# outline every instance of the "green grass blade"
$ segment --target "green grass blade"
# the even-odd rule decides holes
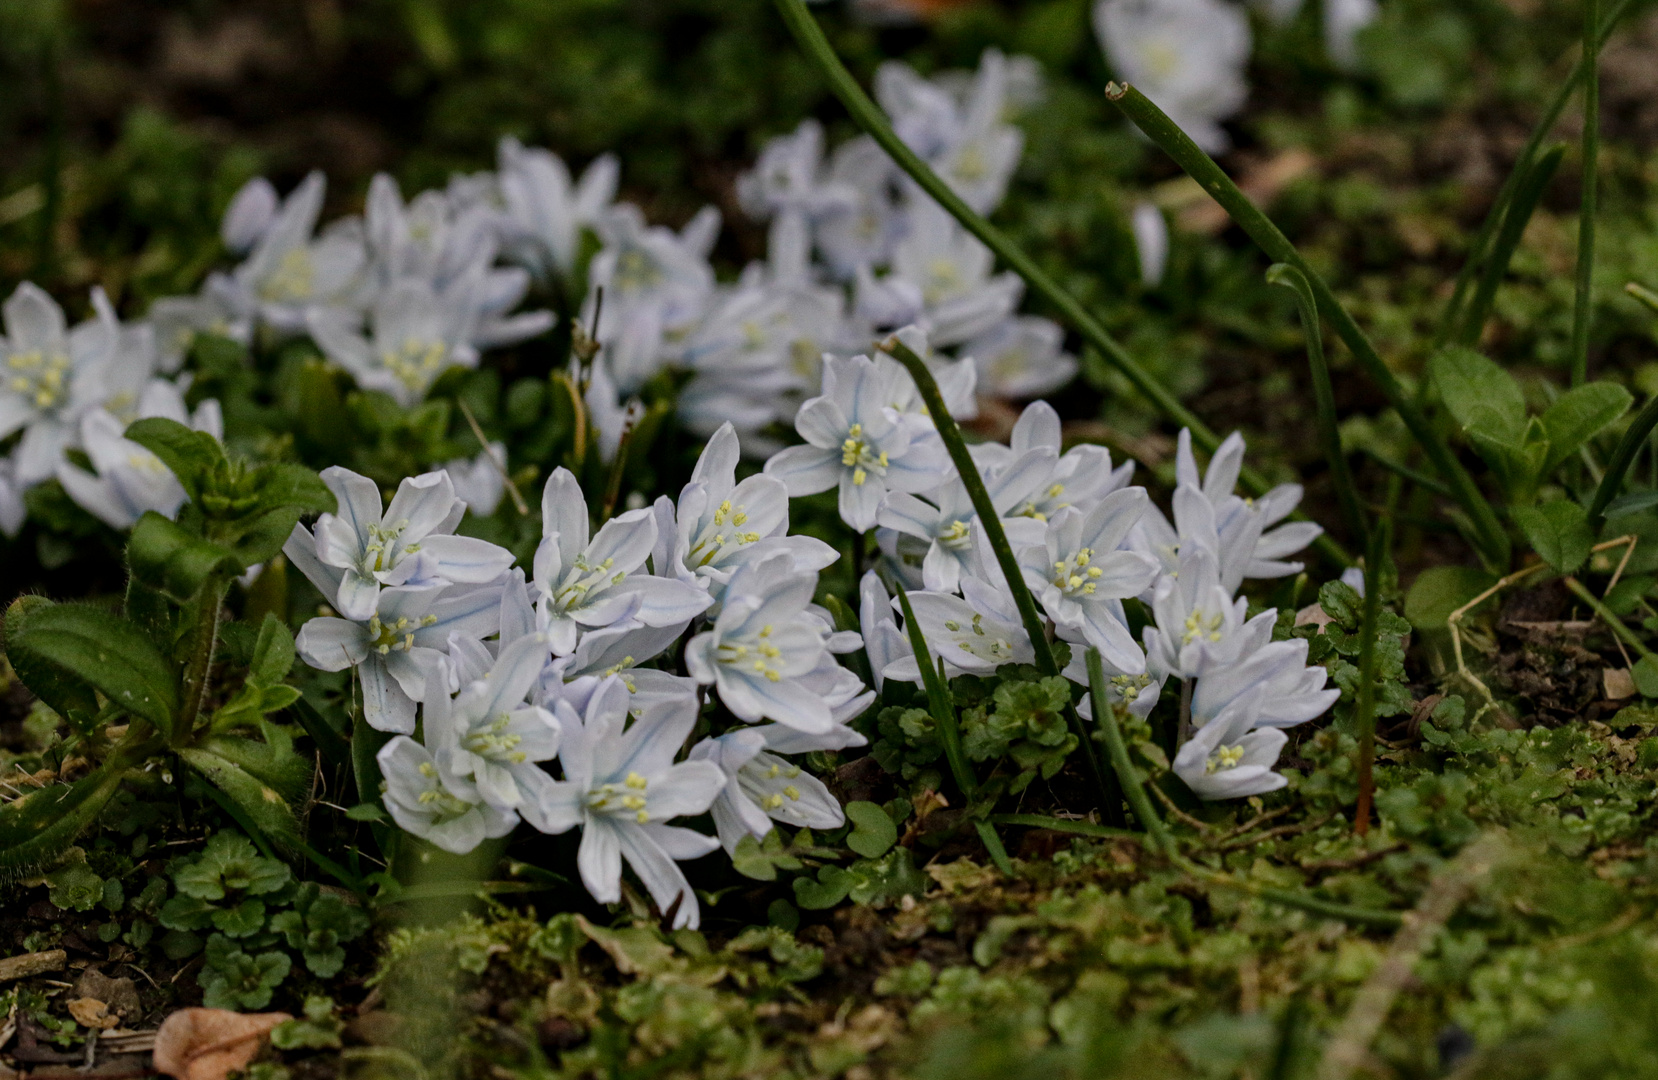
[[[1581,63],[1583,88],[1582,183],[1571,352],[1571,386],[1581,386],[1587,382],[1587,357],[1593,303],[1592,284],[1596,237],[1596,216],[1598,208],[1598,155],[1600,119],[1599,94],[1599,0],[1585,0],[1583,50]]]
[[[1655,396],[1637,415],[1626,430],[1615,449],[1591,504],[1588,516],[1590,527],[1598,531],[1604,521],[1606,508],[1619,493],[1627,473],[1635,458],[1658,422],[1658,396]]]
[[[1130,808],[1150,839],[1156,851],[1171,858],[1179,856],[1173,840],[1141,784],[1139,774],[1132,764],[1115,712],[1107,693],[1102,661],[1097,649],[1089,648],[1086,657],[1093,717],[1100,729],[1119,784],[1127,799]]]
[[[1329,287],[1271,220],[1245,196],[1228,175],[1152,102],[1133,87],[1115,83],[1107,86],[1107,96],[1147,135],[1209,193],[1272,260],[1293,266],[1305,276],[1317,299],[1319,309],[1397,412],[1441,475],[1451,484],[1455,498],[1472,522],[1481,556],[1495,568],[1507,568],[1511,557],[1511,543],[1489,502],[1416,403],[1409,397],[1365,333],[1337,299]]]
[[[1318,314],[1316,299],[1304,274],[1289,264],[1278,263],[1270,267],[1266,276],[1269,283],[1289,288],[1296,297],[1305,333],[1320,434],[1328,456],[1340,508],[1354,536],[1365,542],[1368,535],[1368,528],[1354,479],[1342,448],[1332,386],[1322,343],[1322,326]]]
[[[1500,285],[1506,275],[1513,256],[1542,196],[1564,157],[1565,145],[1559,144],[1546,152],[1526,174],[1514,193],[1512,205],[1504,217],[1502,226],[1461,326],[1454,335],[1454,341],[1469,347],[1477,345]]]

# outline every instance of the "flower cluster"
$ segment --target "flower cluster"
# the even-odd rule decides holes
[[[1115,468],[1103,447],[1081,445],[1061,453],[1061,422],[1052,408],[1040,400],[1024,409],[1008,444],[973,447],[976,465],[1026,585],[1055,637],[1073,647],[1067,678],[1086,686],[1085,650],[1098,649],[1108,676],[1109,705],[1144,718],[1155,707],[1168,680],[1190,680],[1191,733],[1174,762],[1174,771],[1202,798],[1225,798],[1270,792],[1286,782],[1271,768],[1286,740],[1282,729],[1319,716],[1335,701],[1322,668],[1308,666],[1305,640],[1273,641],[1275,610],[1246,619],[1247,602],[1236,594],[1243,580],[1296,574],[1301,564],[1284,561],[1319,535],[1316,524],[1283,521],[1300,501],[1300,486],[1285,485],[1252,502],[1234,493],[1245,445],[1236,433],[1223,443],[1201,477],[1186,432],[1180,438],[1172,524],[1130,480],[1133,462]],[[913,427],[924,427],[854,380],[879,378],[878,362],[862,359],[825,369],[824,395],[803,405],[797,423],[809,446],[784,451],[767,464],[768,473],[816,477],[810,489],[820,489],[834,467],[842,485],[842,514],[857,529],[863,499],[873,499],[884,567],[865,576],[860,597],[864,640],[878,688],[889,678],[918,683],[922,675],[906,632],[900,630],[882,577],[903,585],[925,640],[948,674],[991,674],[1004,665],[1033,662],[1035,654],[1013,594],[960,477],[952,474],[929,489],[913,482],[897,487],[863,460],[871,452],[896,461],[881,439],[898,433],[898,446],[914,445]],[[1151,617],[1136,642],[1124,604],[1138,600]],[[845,458],[817,457],[829,434],[845,438]],[[854,449],[860,427],[871,434],[870,450]],[[847,490],[881,487],[885,493],[847,498]]]
[[[698,903],[676,863],[769,831],[773,820],[822,829],[842,823],[840,806],[823,785],[784,756],[863,744],[864,738],[846,725],[874,700],[859,678],[835,658],[863,647],[858,633],[836,632],[827,613],[813,603],[819,571],[837,559],[832,547],[789,532],[788,492],[781,481],[761,474],[738,481],[739,437],[727,424],[710,441],[680,496],[616,515],[593,530],[589,504],[571,472],[555,469],[542,491],[542,536],[527,577],[504,547],[453,533],[467,507],[444,470],[404,480],[387,506],[372,481],[337,467],[322,474],[339,505],[309,528],[296,526],[283,551],[337,612],[308,620],[295,642],[300,656],[319,670],[354,670],[366,723],[396,736],[379,752],[386,808],[401,827],[451,852],[465,852],[524,823],[547,833],[582,828],[579,869],[595,899],[617,901],[624,859],[678,926],[696,926]],[[735,720],[730,729],[685,750],[708,689]],[[713,810],[719,840],[667,822]]]

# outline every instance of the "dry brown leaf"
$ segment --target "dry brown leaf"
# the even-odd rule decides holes
[[[1631,671],[1626,668],[1605,668],[1603,672],[1603,687],[1604,695],[1607,700],[1620,700],[1633,697],[1637,689]]]
[[[156,1034],[153,1061],[156,1070],[179,1080],[223,1080],[230,1072],[245,1068],[262,1049],[272,1028],[293,1017],[285,1013],[240,1014],[226,1010],[189,1007],[167,1017]]]
[[[118,1018],[109,1014],[109,1006],[104,1002],[92,997],[82,997],[67,1002],[67,1009],[76,1022],[84,1027],[101,1031],[117,1026],[119,1022]]]

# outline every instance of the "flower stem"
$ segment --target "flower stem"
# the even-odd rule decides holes
[[[1369,539],[1365,569],[1365,588],[1360,630],[1359,683],[1355,712],[1359,731],[1358,794],[1354,825],[1355,832],[1362,837],[1368,835],[1374,790],[1375,724],[1375,679],[1378,660],[1377,652],[1383,563],[1388,558],[1391,541],[1391,515],[1382,515]]]
[[[1405,392],[1372,343],[1323,280],[1271,220],[1254,205],[1218,165],[1151,101],[1131,86],[1114,83],[1107,86],[1106,95],[1148,136],[1207,191],[1272,260],[1296,267],[1310,284],[1321,312],[1388,399],[1442,476],[1451,484],[1455,498],[1471,519],[1481,555],[1490,565],[1506,568],[1511,558],[1511,544],[1492,507],[1423,412]]]
[[[1046,627],[1007,538],[999,516],[958,426],[949,412],[930,370],[917,354],[893,336],[879,346],[903,365],[912,377],[968,493],[978,521],[987,538],[1014,599],[1035,656],[1036,666],[1046,676],[1062,675],[1047,638]],[[1112,824],[1120,814],[1120,795],[1102,766],[1091,738],[1071,705],[1066,705],[1066,718],[1072,732],[1077,736],[1085,766],[1102,798],[1101,810]]]
[[[1576,273],[1576,287],[1571,344],[1571,386],[1582,386],[1587,380],[1587,358],[1593,302],[1592,292],[1598,201],[1598,152],[1600,119],[1599,96],[1599,0],[1585,0],[1583,50],[1581,62],[1583,87],[1582,186]]]
[[[1305,275],[1294,266],[1276,262],[1266,273],[1267,282],[1291,289],[1296,297],[1303,325],[1320,432],[1328,458],[1340,508],[1354,536],[1363,544],[1368,541],[1368,528],[1355,482],[1342,448],[1331,380],[1322,343],[1322,329],[1315,296]]]
[[[946,757],[957,786],[967,801],[971,802],[977,791],[978,782],[962,745],[957,715],[940,667],[934,668],[931,650],[902,585],[896,590],[931,712],[943,743]],[[981,817],[974,820],[974,826],[997,868],[1010,877],[1014,871],[1005,849],[992,824]]]
[[[218,637],[224,598],[230,582],[217,574],[205,584],[196,600],[195,627],[189,659],[181,681],[183,699],[172,734],[173,745],[181,746],[189,741],[205,700]]]
[[[804,51],[859,126],[870,135],[906,174],[1016,273],[1168,419],[1191,430],[1195,443],[1212,453],[1219,444],[1219,437],[1158,378],[1143,366],[1091,313],[1003,232],[973,210],[895,134],[880,108],[869,98],[835,53],[803,0],[775,0],[780,13]],[[1345,566],[1353,559],[1328,536],[1322,536],[1315,542],[1323,555]],[[1239,478],[1253,495],[1263,495],[1271,486],[1259,473],[1245,467]]]

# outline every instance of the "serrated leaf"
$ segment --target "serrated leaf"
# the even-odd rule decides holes
[[[125,437],[145,447],[162,460],[178,479],[192,501],[199,501],[201,493],[214,475],[222,470],[226,463],[223,447],[211,434],[198,431],[172,420],[158,417],[137,420],[126,429]]]
[[[1588,441],[1622,416],[1631,406],[1633,398],[1624,387],[1608,382],[1594,382],[1569,390],[1553,403],[1541,418],[1549,440],[1549,451],[1543,471],[1546,475],[1566,460]]]
[[[266,911],[264,903],[260,900],[248,898],[233,907],[216,909],[210,917],[214,928],[233,938],[246,937],[258,932],[263,926]]]
[[[225,577],[241,573],[247,566],[232,550],[194,535],[185,528],[153,511],[144,514],[135,525],[128,543],[127,554],[130,571],[139,581],[182,604],[195,597],[209,580],[217,576]]]
[[[1561,573],[1572,573],[1586,561],[1594,542],[1594,536],[1587,522],[1587,514],[1583,507],[1569,500],[1559,500],[1540,507],[1517,507],[1512,510],[1512,518],[1524,533],[1534,550],[1553,568]]]
[[[205,929],[209,927],[216,908],[204,899],[189,895],[179,895],[169,899],[160,909],[158,920],[162,926],[175,931],[192,931]]]
[[[855,801],[845,804],[845,815],[854,825],[854,829],[847,839],[847,845],[855,852],[867,859],[877,859],[886,853],[898,839],[896,826],[880,806],[872,802]]]
[[[32,605],[21,619],[21,628],[8,625],[7,652],[14,658],[23,657],[25,670],[58,669],[97,689],[109,700],[135,716],[148,720],[164,733],[170,732],[178,702],[174,668],[143,632],[122,617],[105,609],[79,604]]]

